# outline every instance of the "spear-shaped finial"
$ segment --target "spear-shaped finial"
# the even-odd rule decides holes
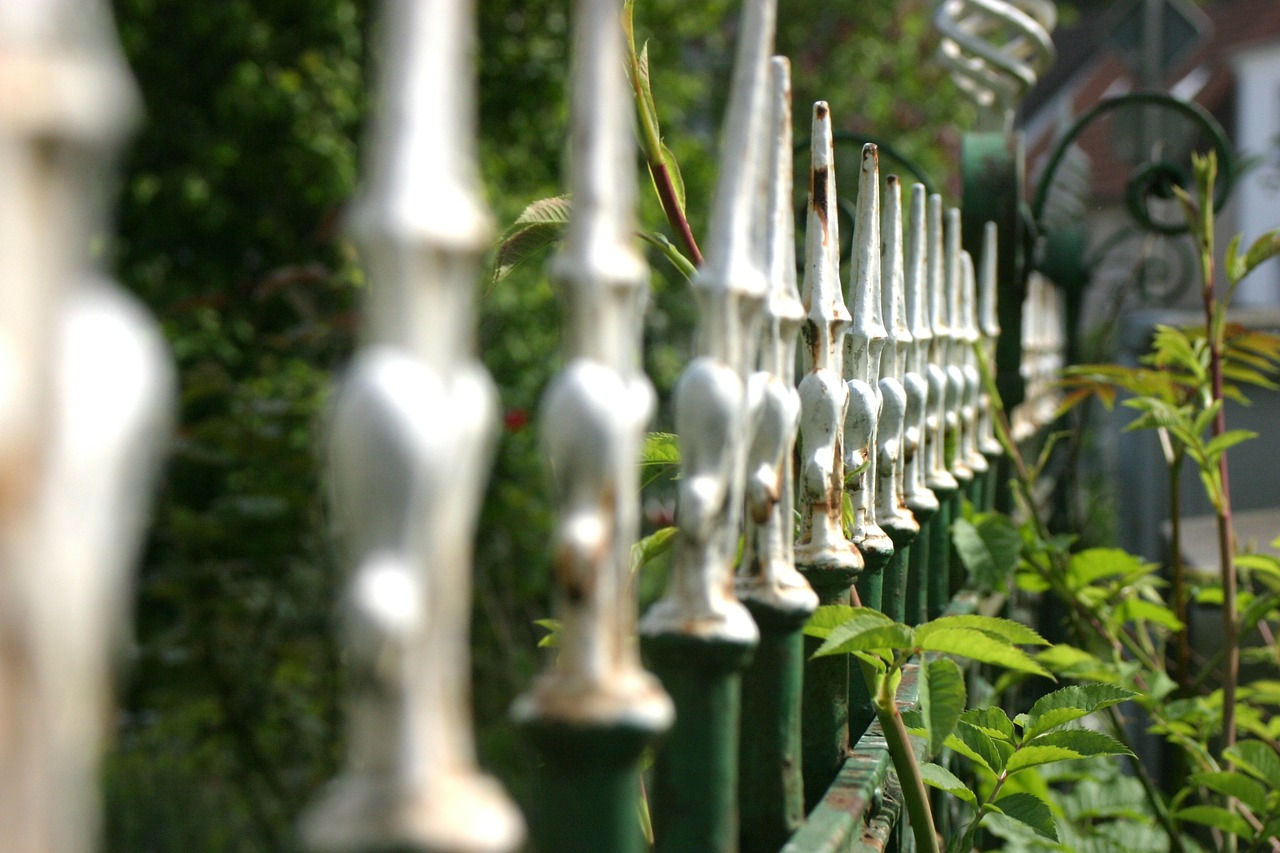
[[[895,174],[887,178],[883,217],[884,253],[882,266],[881,301],[887,335],[880,366],[879,387],[883,402],[879,426],[877,466],[877,520],[894,538],[892,528],[902,531],[898,538],[903,539],[918,529],[904,502],[905,494],[903,478],[905,420],[907,403],[904,384],[906,361],[913,342],[907,320],[904,297],[906,266],[904,246],[900,181]]]
[[[792,511],[793,474],[791,460],[800,414],[800,397],[794,386],[796,335],[806,318],[796,285],[792,184],[792,149],[790,72],[787,58],[775,56],[771,61],[774,101],[770,190],[769,273],[771,289],[767,297],[758,371],[752,374],[748,392],[754,428],[748,459],[746,552],[737,580],[738,597],[785,611],[811,611],[818,603],[807,581],[795,570]]]
[[[929,464],[926,480],[929,490],[953,492],[959,485],[947,466],[945,456],[945,435],[947,419],[947,377],[946,366],[949,353],[950,329],[947,320],[947,308],[945,282],[945,245],[943,233],[943,209],[941,195],[933,194],[928,198],[927,213],[928,253],[927,264],[929,325],[933,334],[929,341],[928,364],[929,404],[927,453]]]
[[[927,189],[921,184],[915,184],[912,189],[909,224],[905,287],[905,298],[911,342],[906,350],[904,385],[907,395],[906,424],[904,453],[905,465],[905,496],[907,505],[917,517],[923,512],[930,513],[937,509],[936,498],[926,485],[927,461],[925,454],[927,419],[928,385],[927,374],[929,349],[933,336],[928,320],[929,255],[926,222]]]
[[[988,466],[986,457],[980,452],[978,438],[979,396],[981,392],[981,377],[976,365],[976,344],[979,338],[976,296],[976,282],[973,260],[966,250],[961,255],[961,279],[960,322],[956,329],[957,344],[959,348],[957,359],[964,375],[964,389],[961,408],[961,416],[963,423],[962,443],[957,452],[978,482],[984,481]]]
[[[681,375],[674,392],[675,423],[681,441],[682,471],[677,497],[677,534],[668,590],[640,621],[640,634],[647,656],[675,702],[677,722],[654,760],[654,831],[657,850],[665,852],[731,849],[736,828],[736,793],[727,781],[737,777],[738,683],[760,633],[750,614],[734,595],[733,571],[742,529],[748,432],[747,375],[754,370],[762,306],[768,293],[767,224],[770,214],[766,181],[770,168],[770,67],[777,0],[746,0],[738,46],[704,260],[692,283],[700,304],[699,354]]]
[[[848,388],[843,379],[844,347],[851,321],[841,289],[838,264],[839,251],[838,214],[830,112],[826,102],[818,102],[813,107],[810,184],[805,251],[804,302],[808,309],[804,331],[808,370],[798,387],[802,405],[800,436],[800,477],[801,529],[796,549],[796,563],[809,568],[809,581],[816,587],[828,586],[819,577],[829,572],[836,585],[842,583],[845,590],[864,565],[861,554],[845,537],[842,520],[845,463],[843,427],[848,403]]]
[[[490,234],[474,166],[473,69],[473,7],[470,0],[388,0],[384,7],[385,69],[368,163],[368,182],[349,222],[371,276],[366,339],[339,391],[330,429],[332,499],[350,570],[344,600],[351,673],[346,768],[304,819],[302,830],[308,847],[334,852],[397,846],[504,853],[521,845],[524,821],[496,783],[479,771],[474,752],[469,698],[472,543],[496,428],[497,398],[491,382],[473,356],[473,286]]]
[[[986,222],[984,228],[984,237],[978,287],[978,306],[980,338],[987,361],[987,369],[994,377],[995,365],[995,348],[1000,332],[997,309],[997,251],[998,227],[995,222]],[[995,435],[991,399],[984,389],[979,398],[978,440],[981,452],[988,457],[989,463],[1003,451]]]
[[[107,229],[106,208],[117,150],[138,116],[138,97],[102,1],[0,3],[0,242],[0,600],[0,637],[0,828],[0,853],[86,853],[97,848],[99,761],[112,722],[112,675],[123,656],[134,562],[146,517],[146,501],[170,428],[174,378],[163,338],[152,319],[98,269],[89,247]]]
[[[973,476],[964,453],[965,418],[962,409],[964,403],[966,382],[959,358],[963,343],[960,337],[962,325],[962,306],[964,287],[962,262],[961,215],[958,207],[947,208],[944,235],[944,271],[946,295],[946,331],[942,335],[947,381],[946,428],[951,437],[947,445],[951,456],[946,462],[953,475],[963,486],[972,481]],[[939,335],[935,324],[935,336]]]
[[[874,144],[865,144],[862,151],[853,245],[854,261],[850,283],[850,310],[852,321],[845,367],[850,397],[845,429],[845,465],[848,470],[859,471],[853,482],[854,523],[851,538],[862,553],[871,577],[875,577],[893,554],[892,541],[877,524],[875,509],[877,432],[882,401],[878,385],[881,357],[887,334],[881,318],[880,216],[878,150]]]

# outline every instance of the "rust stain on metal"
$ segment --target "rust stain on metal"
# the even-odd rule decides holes
[[[812,170],[810,192],[812,209],[824,224],[828,221],[829,209],[829,200],[827,194],[827,183],[828,167],[823,166]],[[827,233],[824,228],[822,236],[825,245],[827,241]],[[814,112],[820,111],[825,113],[824,109],[817,107]]]

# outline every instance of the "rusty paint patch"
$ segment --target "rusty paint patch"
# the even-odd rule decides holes
[[[824,224],[828,221],[829,201],[827,193],[827,187],[829,167],[824,166],[813,169],[811,175],[811,184],[810,193],[812,209]],[[824,245],[828,242],[828,231],[824,228],[822,235]]]

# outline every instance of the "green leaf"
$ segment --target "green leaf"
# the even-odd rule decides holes
[[[669,526],[656,530],[651,534],[642,538],[632,545],[630,554],[631,558],[631,571],[633,575],[658,556],[670,550],[679,529],[674,526]]]
[[[926,784],[944,791],[965,801],[976,807],[976,797],[971,788],[945,768],[937,764],[929,762],[924,762],[919,765],[920,774]]]
[[[1274,229],[1258,238],[1250,247],[1244,257],[1241,274],[1231,276],[1232,283],[1237,282],[1247,275],[1259,265],[1280,253],[1280,229]]]
[[[886,616],[871,610],[864,610],[852,619],[832,629],[829,636],[812,656],[817,657],[880,649],[906,650],[915,646],[912,628],[892,621]]]
[[[1088,757],[1106,755],[1132,755],[1129,749],[1114,738],[1104,733],[1086,729],[1070,729],[1050,732],[1036,737],[1031,743],[1036,746],[1048,746],[1064,748],[1076,753],[1080,757]]]
[[[1102,578],[1117,576],[1136,579],[1154,570],[1154,566],[1121,549],[1113,548],[1089,548],[1072,555],[1068,564],[1067,580],[1072,589],[1078,590]]]
[[[570,211],[570,201],[568,196],[558,196],[536,200],[528,205],[499,239],[492,282],[501,281],[519,264],[558,240],[561,236],[568,222]]]
[[[1244,259],[1238,255],[1240,246],[1244,235],[1237,232],[1230,241],[1226,250],[1224,269],[1230,282],[1238,282],[1243,279],[1248,272]]]
[[[957,725],[954,733],[946,742],[947,747],[967,757],[997,774],[1004,770],[1006,760],[1003,752],[997,749],[995,742],[981,729],[962,720]]]
[[[1206,446],[1206,454],[1210,460],[1216,462],[1217,458],[1228,449],[1238,444],[1256,437],[1258,433],[1248,430],[1237,429],[1227,431],[1211,439]]]
[[[1007,763],[1005,772],[1010,775],[1027,768],[1059,761],[1077,759],[1083,757],[1072,750],[1062,747],[1039,744],[1024,746],[1016,750]]]
[[[834,628],[852,619],[859,609],[848,605],[824,605],[819,607],[810,618],[804,629],[805,635],[826,639]]]
[[[962,671],[954,661],[946,658],[938,658],[920,667],[919,700],[924,725],[928,738],[928,756],[936,755],[943,749],[946,740],[953,732],[964,710],[967,695]]]
[[[1055,842],[1058,838],[1055,821],[1048,805],[1034,795],[1024,792],[1006,794],[993,805],[1004,815],[1020,822],[1034,830],[1038,834]]]
[[[1003,710],[995,705],[991,707],[970,709],[960,717],[967,723],[976,726],[990,737],[1012,743],[1015,738],[1015,731],[1012,722]]]
[[[1114,613],[1115,619],[1119,622],[1139,621],[1153,623],[1177,632],[1183,625],[1170,608],[1142,599],[1127,599],[1117,606]]]
[[[678,436],[672,433],[660,432],[647,432],[645,436],[645,441],[641,459],[641,465],[678,465],[681,460]]]
[[[1253,830],[1244,818],[1221,807],[1206,805],[1198,805],[1178,810],[1174,816],[1178,819],[1184,821],[1190,821],[1208,826],[1246,838],[1252,837]]]
[[[1014,670],[1052,678],[1051,674],[1024,652],[1009,643],[981,631],[969,628],[946,628],[933,631],[918,640],[919,647],[925,650],[966,657],[979,662],[1002,666]]]
[[[541,638],[537,644],[539,648],[546,647],[558,647],[562,628],[562,624],[560,620],[552,618],[534,620],[534,624],[547,630],[547,634]]]
[[[952,542],[970,575],[981,589],[1002,590],[1006,588],[1007,579],[1017,564],[1022,544],[1020,535],[1006,517],[993,514],[978,518],[975,523],[965,519],[958,519],[952,526]]]
[[[1223,751],[1224,756],[1242,770],[1256,777],[1273,789],[1280,789],[1280,756],[1268,745],[1259,740],[1242,741]]]
[[[1262,784],[1240,773],[1227,771],[1196,773],[1189,778],[1192,783],[1208,788],[1227,797],[1233,797],[1239,800],[1257,815],[1264,815],[1267,811],[1266,800],[1267,790]]]
[[[1108,684],[1069,685],[1039,698],[1025,716],[1024,729],[1024,738],[1028,740],[1068,722],[1135,697],[1135,693],[1124,688]]]
[[[1010,643],[1034,645],[1049,645],[1048,641],[1031,628],[1009,619],[972,614],[943,616],[917,628],[916,633],[918,641],[940,630],[947,630],[956,628],[975,629],[994,638]]]

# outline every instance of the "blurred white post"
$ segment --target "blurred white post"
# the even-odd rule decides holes
[[[114,719],[110,681],[127,629],[130,576],[145,518],[146,498],[171,423],[172,368],[157,327],[134,302],[96,270],[89,243],[107,231],[108,180],[118,148],[138,113],[138,100],[104,4],[92,0],[0,0],[0,316],[0,853],[85,853],[95,848],[98,831],[98,759]]]
[[[473,354],[473,283],[493,231],[480,198],[474,159],[473,12],[470,0],[388,0],[383,7],[384,68],[366,171],[366,186],[348,224],[371,274],[365,339],[343,383],[331,416],[331,475],[335,515],[351,574],[343,597],[350,668],[347,767],[303,821],[304,840],[313,848],[340,852],[401,845],[460,853],[513,851],[523,839],[522,820],[499,788],[476,768],[471,719],[469,625],[473,535],[497,425],[496,394]]]

